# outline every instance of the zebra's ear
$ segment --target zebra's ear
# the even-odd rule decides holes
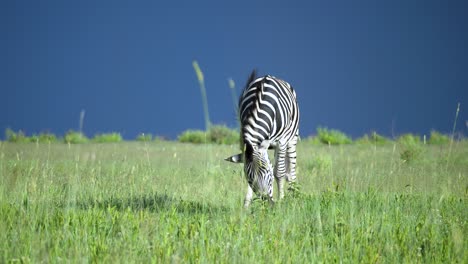
[[[225,160],[230,162],[237,163],[243,163],[243,156],[241,152],[240,154],[234,155],[227,158]]]
[[[268,149],[270,146],[270,140],[263,140],[260,145],[260,149],[264,150],[268,150]]]

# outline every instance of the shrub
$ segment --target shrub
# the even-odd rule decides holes
[[[31,142],[48,143],[52,143],[57,141],[57,139],[55,135],[50,133],[42,133],[37,136],[38,135],[33,135],[30,139]]]
[[[140,133],[136,138],[136,141],[144,142],[148,142],[152,140],[152,138],[153,138],[151,134]]]
[[[325,144],[336,145],[344,144],[348,144],[352,143],[352,140],[345,134],[344,133],[337,130],[331,129],[330,130],[326,128],[319,127],[317,130],[317,135],[320,141]]]
[[[27,137],[26,136],[23,131],[19,130],[18,132],[14,132],[12,129],[8,128],[7,128],[5,132],[6,137],[7,141],[17,143],[31,142],[29,141],[31,140]]]
[[[179,135],[178,139],[180,142],[187,143],[197,143],[195,144],[206,143],[207,141],[207,133],[203,131],[199,130],[186,130],[180,135]]]
[[[119,134],[121,133],[114,132],[112,133],[108,133],[96,134],[92,140],[93,142],[100,143],[113,143],[120,142],[123,140],[121,135]]]
[[[222,144],[237,144],[239,141],[239,133],[237,130],[231,129],[226,126],[222,125],[215,125],[210,127],[209,132],[209,140],[211,143]]]
[[[190,143],[194,143],[198,144],[203,143],[228,144],[237,144],[239,141],[239,133],[237,130],[231,129],[226,126],[222,125],[213,125],[207,132],[200,130],[188,130],[183,132],[177,139],[181,142]]]
[[[75,144],[86,143],[90,140],[82,133],[71,130],[65,134],[64,141],[66,143]]]
[[[443,134],[434,130],[432,130],[430,134],[430,137],[428,141],[428,144],[435,144],[433,145],[441,144],[445,144],[449,143],[450,139],[449,136]]]
[[[28,142],[37,143],[39,142],[39,136],[35,134],[31,135],[33,136],[28,137]]]
[[[398,143],[405,145],[416,145],[421,143],[421,140],[419,136],[417,135],[412,134],[408,133],[409,134],[404,134],[400,136],[397,140]]]
[[[401,148],[400,154],[400,158],[405,162],[412,162],[420,158],[422,151],[423,151],[421,141],[419,136],[411,134],[405,134],[401,136],[400,136],[397,141]]]
[[[406,146],[400,153],[400,158],[405,162],[413,162],[419,158],[422,151],[422,149],[419,145],[419,148],[418,145],[414,145],[410,146]]]
[[[383,145],[389,142],[389,141],[390,140],[383,136],[378,134],[378,133],[374,131],[369,134],[371,135],[366,134],[362,137],[356,140],[355,139],[355,143],[362,144],[370,144]]]

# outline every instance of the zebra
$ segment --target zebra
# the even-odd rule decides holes
[[[249,207],[254,193],[269,200],[273,205],[273,176],[277,183],[279,200],[284,197],[284,178],[292,185],[296,180],[296,146],[299,135],[299,109],[294,89],[289,83],[273,76],[268,75],[258,78],[255,70],[253,70],[239,99],[238,112],[240,124],[240,143],[242,153],[224,159],[236,163],[244,163],[244,172],[248,183],[248,187],[244,202],[244,207]],[[267,153],[268,148],[275,148],[275,161],[274,170]]]

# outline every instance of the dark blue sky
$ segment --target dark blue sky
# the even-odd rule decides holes
[[[134,138],[138,133],[143,132],[174,138],[185,129],[204,129],[203,111],[198,83],[191,63],[197,59],[205,75],[210,114],[213,123],[223,123],[233,127],[236,123],[227,78],[235,79],[238,95],[251,70],[256,67],[261,74],[271,74],[289,81],[296,89],[301,110],[301,136],[313,134],[319,125],[341,130],[355,137],[373,130],[389,136],[407,132],[423,134],[435,129],[445,132],[451,131],[457,103],[462,103],[457,130],[467,134],[465,123],[468,117],[468,1],[458,1],[225,1],[18,1],[0,2],[0,122],[1,136],[7,127],[30,134],[48,131],[61,135],[70,129],[78,130],[80,110],[85,109],[84,131],[89,137],[99,132],[120,131],[125,138]]]

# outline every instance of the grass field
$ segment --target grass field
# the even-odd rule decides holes
[[[421,145],[421,155],[407,163],[400,159],[401,146],[394,143],[381,146],[366,145],[316,146],[302,141],[298,147],[298,177],[301,192],[289,193],[284,200],[272,207],[257,199],[248,210],[241,208],[246,188],[241,166],[226,162],[222,159],[237,152],[237,146],[197,145],[168,142],[147,143],[127,142],[112,144],[16,144],[0,142],[0,262],[70,262],[211,263],[327,263],[334,262],[357,263],[468,263],[468,141],[454,143],[451,149],[448,145],[433,146]]]

